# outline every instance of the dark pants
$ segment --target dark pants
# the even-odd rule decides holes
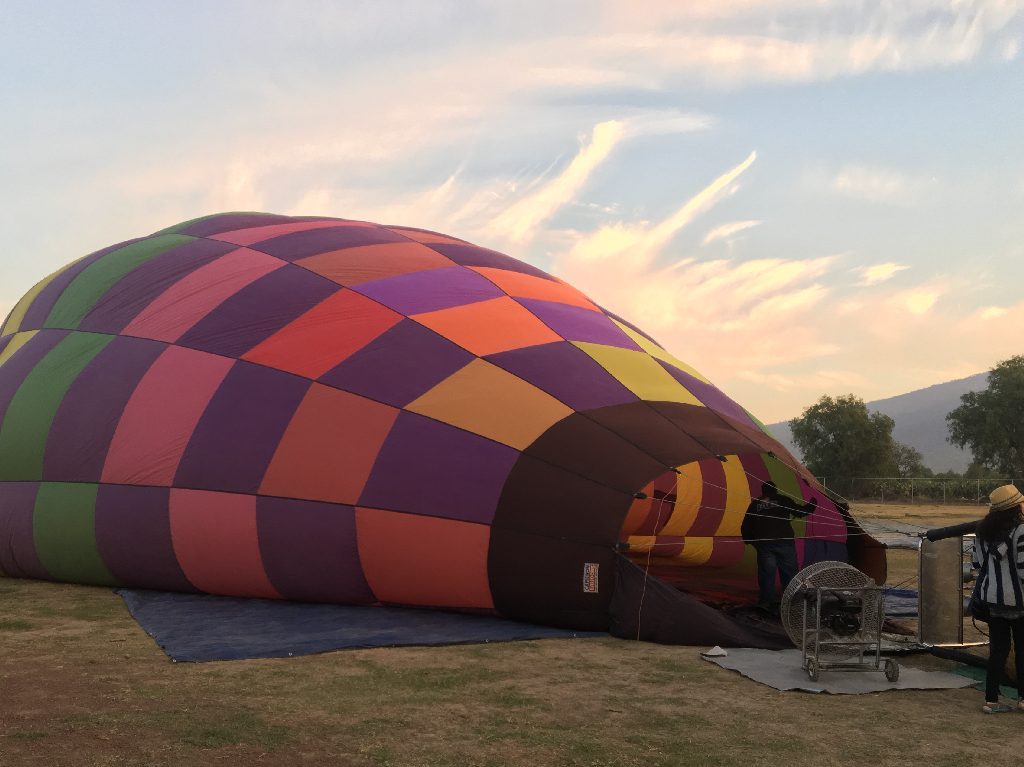
[[[1018,695],[1024,698],[1024,682],[1021,678],[1021,672],[1024,668],[1024,618],[1013,620],[991,616],[989,622],[990,649],[986,677],[986,701],[993,702],[998,701],[1000,681],[1003,676],[1006,662],[1008,657],[1012,632],[1015,654]]]
[[[775,588],[776,572],[780,577],[783,592],[798,570],[795,542],[790,541],[763,542],[757,544],[757,571],[760,594],[759,603],[766,606],[778,601]]]

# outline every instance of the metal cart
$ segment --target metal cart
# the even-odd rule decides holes
[[[801,593],[803,607],[801,652],[803,667],[812,681],[817,681],[820,671],[884,671],[888,681],[895,682],[899,677],[899,665],[894,660],[881,658],[881,638],[883,618],[883,596],[881,587],[873,585],[858,587],[805,586]]]

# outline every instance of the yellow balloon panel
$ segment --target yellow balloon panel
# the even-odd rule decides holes
[[[699,465],[695,463],[683,467],[677,481],[675,506],[667,523],[660,532],[664,535],[671,536],[683,536],[690,530],[700,510],[703,491],[703,484]]]

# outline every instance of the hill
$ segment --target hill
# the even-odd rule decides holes
[[[987,385],[987,372],[888,398],[866,403],[870,410],[883,413],[893,418],[895,422],[893,436],[898,441],[911,446],[921,452],[924,464],[934,471],[954,470],[963,472],[971,461],[970,453],[947,442],[948,432],[945,420],[946,414],[958,406],[963,393],[985,389]],[[801,455],[793,443],[788,421],[767,425],[772,434],[798,456]]]

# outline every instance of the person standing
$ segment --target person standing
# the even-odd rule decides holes
[[[988,605],[990,650],[987,667],[985,700],[982,709],[985,713],[1003,713],[1014,709],[999,702],[999,685],[1009,653],[1011,637],[1014,645],[1018,693],[1016,707],[1024,712],[1024,681],[1020,678],[1024,665],[1024,589],[1021,584],[1024,570],[1024,497],[1015,485],[1011,484],[996,488],[990,495],[990,510],[977,526],[972,561],[974,568],[980,571],[978,587],[981,599]]]
[[[804,517],[814,512],[817,503],[815,498],[799,507],[790,497],[780,494],[773,481],[763,483],[760,497],[752,500],[745,514],[741,527],[741,534],[745,542],[754,546],[757,554],[757,573],[759,589],[758,609],[774,614],[778,602],[775,586],[777,573],[783,592],[796,574],[798,567],[793,528],[790,523],[791,517]]]

